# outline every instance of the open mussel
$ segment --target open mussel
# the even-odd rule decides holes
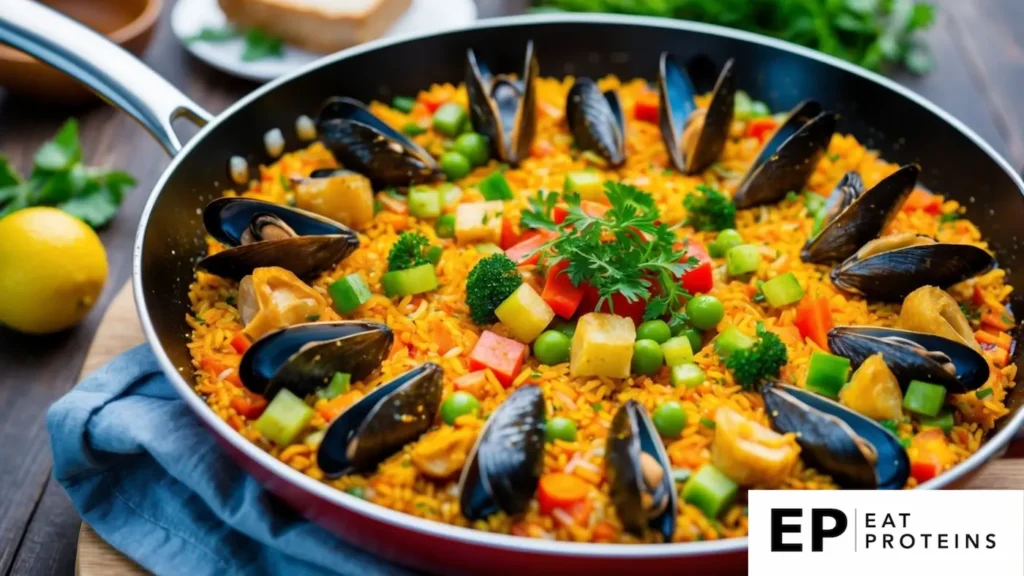
[[[742,209],[780,201],[789,191],[801,191],[827,149],[836,127],[836,116],[830,112],[823,112],[818,102],[806,101],[796,106],[764,146],[739,185],[733,198],[736,207]]]
[[[831,271],[831,279],[837,288],[861,294],[870,299],[893,302],[901,300],[916,289],[926,285],[931,285],[946,288],[987,271],[995,266],[995,259],[984,249],[970,244],[940,243],[926,236],[908,233],[885,236],[869,242]]]
[[[674,166],[681,172],[688,174],[699,173],[716,161],[724,149],[733,119],[736,88],[731,59],[725,63],[715,84],[708,107],[701,110],[695,103],[696,89],[687,72],[671,54],[665,52],[660,56],[658,86],[660,95],[659,104],[659,120],[662,137]]]
[[[661,441],[643,406],[634,400],[628,400],[617,412],[613,419],[606,445],[606,465],[610,495],[617,514],[625,529],[639,536],[648,527],[658,530],[666,542],[671,540],[675,530],[677,503],[677,496],[668,458]]]
[[[596,153],[606,160],[610,166],[617,167],[625,162],[625,143],[624,120],[620,102],[617,95],[614,91],[601,92],[596,83],[590,78],[582,77],[576,80],[568,95],[566,107],[566,118],[576,146],[582,150],[588,150]]]
[[[459,480],[460,510],[469,521],[483,519],[500,510],[510,515],[524,512],[533,497],[543,469],[545,405],[542,391],[535,385],[524,385],[512,392],[489,418],[475,445]]]
[[[488,67],[478,59],[472,49],[467,50],[467,65],[465,79],[472,123],[475,130],[488,137],[497,158],[502,162],[515,166],[527,156],[536,131],[536,104],[535,85],[539,69],[532,42],[527,43],[524,69],[518,78],[503,74],[493,75]]]
[[[379,463],[422,435],[433,425],[440,404],[443,391],[443,370],[436,364],[428,362],[404,373],[375,389],[349,408],[330,424],[319,446],[317,457],[318,466],[328,477],[336,477],[344,474],[370,471]]]
[[[853,366],[857,367],[869,357],[875,354],[881,354],[887,366],[905,391],[911,380],[919,380],[943,386],[951,393],[959,394],[980,388],[989,379],[989,364],[977,350],[963,343],[933,334],[890,328],[867,326],[841,326],[831,329],[827,336],[829,347],[833,353],[850,359]]]
[[[328,98],[319,111],[317,131],[319,138],[343,166],[367,176],[376,187],[405,187],[415,184],[428,183],[441,179],[442,174],[436,161],[426,150],[376,116],[362,103],[354,99],[343,97]]]
[[[336,372],[349,373],[354,381],[363,379],[379,367],[390,351],[394,338],[391,330],[383,324],[358,321],[338,321],[300,324],[269,333],[253,343],[246,351],[239,366],[239,376],[247,389],[271,399],[281,389],[287,389],[300,397],[304,397],[327,385]]]
[[[219,276],[239,280],[257,268],[275,266],[291,271],[300,277],[310,277],[334,265],[345,258],[360,245],[355,232],[345,226],[310,212],[268,202],[248,198],[226,197],[211,201],[203,211],[203,220],[206,231],[217,240],[230,247],[202,259],[197,265],[198,268]]]
[[[807,242],[801,253],[801,257],[805,262],[822,263],[844,260],[854,254],[860,248],[878,236],[894,218],[903,202],[914,188],[920,171],[916,165],[908,165],[901,168],[881,181],[869,190],[864,191],[863,183],[856,172],[847,172],[826,202],[824,218],[819,232]]]
[[[902,489],[906,483],[910,470],[909,458],[899,439],[879,424],[835,402],[794,386],[770,383],[761,388],[766,410],[774,428],[783,433],[794,433],[802,451],[801,455],[815,468],[830,475],[841,487],[863,489]]]

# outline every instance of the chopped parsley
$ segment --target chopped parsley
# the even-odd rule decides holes
[[[983,399],[993,394],[993,388],[984,388],[976,391],[975,396],[979,399]]]
[[[678,305],[689,295],[677,279],[698,264],[695,258],[684,259],[685,254],[673,231],[659,221],[660,215],[651,196],[634,186],[613,182],[605,182],[604,188],[611,207],[603,215],[593,216],[583,211],[580,195],[570,193],[562,196],[566,206],[567,216],[561,228],[562,234],[548,242],[540,249],[551,252],[546,260],[548,267],[567,261],[567,273],[573,285],[578,286],[585,282],[596,290],[599,296],[597,310],[607,303],[614,314],[612,296],[618,294],[629,302],[646,301],[645,320],[679,314]],[[535,208],[523,212],[523,219],[527,226],[557,229],[549,215]],[[558,201],[557,193],[549,193],[542,207]]]
[[[696,193],[686,196],[682,202],[689,214],[685,223],[699,231],[720,231],[727,228],[735,228],[735,207],[727,197],[707,185],[699,185],[696,189]]]
[[[715,429],[716,427],[716,423],[708,418],[704,417],[700,418],[700,423],[704,426],[710,429]]]

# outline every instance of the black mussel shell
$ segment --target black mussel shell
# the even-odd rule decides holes
[[[994,258],[982,248],[970,244],[930,243],[900,247],[860,258],[855,254],[832,270],[831,279],[837,288],[861,294],[870,299],[891,302],[901,302],[909,293],[923,286],[930,285],[946,288],[992,269],[996,264]]]
[[[335,97],[324,102],[318,117],[318,137],[343,166],[360,173],[369,178],[375,187],[401,187],[440,180],[442,174],[437,163],[429,153],[413,141],[378,118],[360,102],[351,98]]]
[[[307,278],[335,265],[353,252],[359,245],[358,235],[347,227],[311,212],[263,201],[245,198],[227,197],[214,200],[207,205],[203,213],[204,226],[211,236],[230,247],[222,251],[204,258],[197,264],[198,268],[219,276],[239,280],[256,268],[276,266],[289,270],[300,277]],[[266,217],[278,219],[298,235],[293,237],[241,245],[243,235],[254,220]]]
[[[474,130],[488,137],[496,157],[503,162],[514,166],[527,157],[536,131],[536,79],[540,71],[531,41],[527,43],[524,68],[517,81],[503,75],[494,76],[485,64],[478,60],[472,49],[467,50],[467,66],[465,76],[471,119]]]
[[[857,188],[864,189],[859,176],[854,172],[847,173],[829,199],[826,210],[837,209],[834,216],[825,223],[818,234],[807,242],[801,253],[802,259],[807,262],[824,263],[843,260],[853,255],[865,244],[879,235],[894,218],[903,202],[913,190],[920,172],[919,166],[907,164],[864,193],[855,194]],[[847,207],[839,208],[838,203],[851,196],[855,198]]]
[[[621,107],[617,94],[613,91],[602,93],[595,82],[591,78],[581,77],[576,80],[568,95],[566,107],[566,118],[575,143],[578,148],[595,152],[607,161],[613,168],[622,165],[625,160],[625,146],[624,123]]]
[[[918,380],[944,386],[950,393],[959,394],[978,389],[988,380],[990,373],[988,362],[979,352],[962,343],[932,334],[889,328],[865,326],[841,326],[831,329],[827,335],[829,347],[833,353],[849,358],[853,367],[857,367],[871,355],[882,353],[884,361],[905,391],[911,380]]]
[[[796,387],[779,384],[767,384],[762,389],[766,410],[774,428],[782,433],[794,433],[802,451],[802,456],[817,469],[830,475],[841,486],[847,488],[896,490],[904,487],[909,476],[910,468],[909,458],[899,439],[879,424],[833,401]]]
[[[441,402],[443,390],[443,370],[436,364],[428,362],[401,375],[374,390],[344,412],[330,424],[318,449],[317,464],[329,478],[345,474],[370,471],[385,459],[422,435],[432,426]]]
[[[533,496],[543,469],[545,405],[542,391],[536,385],[525,385],[512,392],[490,417],[468,458],[459,481],[460,507],[462,514],[469,520],[483,519],[500,510],[510,515],[524,512]]]
[[[606,445],[606,469],[608,477],[610,495],[617,514],[625,529],[639,536],[649,526],[661,533],[666,542],[671,541],[675,529],[677,506],[677,496],[668,458],[661,441],[643,406],[631,399],[619,409],[613,419]],[[668,503],[664,510],[654,518],[650,518],[642,503],[645,481],[641,472],[640,461],[641,452],[653,456],[663,469],[662,485],[656,492],[667,495]]]
[[[836,127],[836,116],[830,112],[822,112],[820,105],[812,101],[805,101],[794,108],[782,125],[765,145],[737,189],[733,199],[735,206],[741,209],[778,202],[790,191],[801,191],[827,149]]]
[[[718,76],[699,136],[692,151],[683,150],[683,133],[692,115],[698,109],[694,100],[697,93],[693,83],[687,72],[671,54],[663,52],[659,64],[659,121],[662,137],[674,166],[682,173],[693,174],[701,172],[717,160],[725,146],[734,115],[734,105],[736,88],[731,59],[726,62]]]
[[[393,340],[393,332],[384,324],[356,321],[337,321],[300,324],[269,333],[253,343],[243,356],[239,368],[239,375],[246,388],[270,399],[282,388],[289,390],[299,397],[304,397],[327,385],[335,372],[349,373],[353,380],[361,380],[377,369],[389,353]]]

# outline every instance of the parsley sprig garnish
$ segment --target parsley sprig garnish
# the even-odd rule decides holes
[[[645,319],[684,315],[678,309],[689,295],[677,279],[697,264],[695,257],[684,260],[685,252],[672,230],[658,221],[660,216],[652,197],[635,186],[606,181],[604,189],[611,208],[601,216],[592,216],[582,209],[580,195],[550,193],[531,202],[531,208],[522,213],[522,223],[529,227],[561,230],[561,235],[544,245],[547,265],[553,266],[563,261],[568,263],[566,272],[575,286],[586,282],[598,292],[598,310],[607,302],[613,313],[612,295],[620,294],[629,302],[646,301]],[[552,209],[561,199],[568,214],[560,227],[551,220]]]

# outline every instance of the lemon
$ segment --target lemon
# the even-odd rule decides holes
[[[0,219],[0,323],[23,332],[35,334],[53,333],[76,325],[89,311],[97,300],[105,284],[108,268],[105,250],[97,234],[85,223],[55,208],[37,207],[20,210]]]

